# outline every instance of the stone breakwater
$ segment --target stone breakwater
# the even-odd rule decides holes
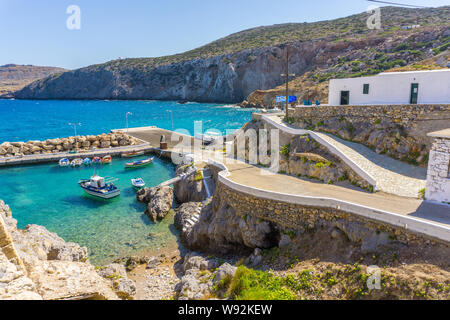
[[[397,159],[425,166],[427,162],[432,140],[426,133],[447,128],[450,120],[450,105],[445,103],[440,105],[400,105],[342,106],[298,107],[292,112],[289,121],[299,128],[327,132],[347,140],[364,144],[378,153],[385,154]]]
[[[139,140],[122,132],[116,132],[112,133],[97,135],[91,135],[62,138],[50,139],[43,141],[13,142],[3,142],[0,146],[0,158],[4,157],[6,158],[28,155],[53,154],[72,151],[70,150],[86,151],[98,149],[102,149],[138,145],[142,143]]]

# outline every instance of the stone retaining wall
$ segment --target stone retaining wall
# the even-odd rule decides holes
[[[436,138],[432,146],[427,174],[426,199],[449,203],[450,203],[450,139],[446,138]]]
[[[214,201],[220,202],[222,206],[226,204],[230,206],[241,216],[250,216],[274,223],[286,229],[303,230],[312,230],[319,227],[326,228],[336,228],[346,233],[350,240],[356,242],[360,242],[364,249],[369,251],[380,245],[388,244],[391,241],[398,241],[405,244],[412,243],[423,243],[432,244],[436,243],[436,239],[412,232],[408,229],[394,226],[346,212],[338,209],[303,205],[289,203],[252,196],[232,189],[219,181]]]
[[[362,143],[379,153],[385,153],[395,158],[417,164],[426,165],[432,140],[426,136],[429,132],[447,128],[450,121],[450,104],[442,104],[438,105],[385,105],[363,106],[333,106],[299,107],[292,111],[289,121],[301,128],[332,133],[344,139]]]

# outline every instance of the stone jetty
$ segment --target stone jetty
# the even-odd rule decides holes
[[[142,144],[139,140],[122,132],[95,135],[79,136],[74,137],[50,139],[43,141],[13,142],[3,142],[0,146],[0,158],[4,157],[5,158],[29,155],[48,154],[52,154],[71,151],[71,150],[86,151],[97,149],[103,149],[116,147],[132,146]]]

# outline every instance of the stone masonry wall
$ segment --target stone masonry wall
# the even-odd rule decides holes
[[[213,201],[216,202],[216,207],[231,206],[239,216],[251,216],[265,221],[269,221],[286,229],[303,230],[303,231],[312,230],[319,228],[339,229],[346,234],[351,241],[361,244],[362,251],[370,251],[374,250],[381,245],[386,245],[394,241],[405,244],[414,243],[419,244],[428,243],[435,244],[435,240],[408,230],[362,217],[336,209],[331,208],[315,207],[293,204],[255,197],[233,190],[220,182],[217,187],[217,190]]]
[[[425,194],[426,199],[449,203],[450,203],[450,139],[442,138],[437,138],[433,143],[430,153],[430,157],[428,167],[427,175],[426,196]]]
[[[289,121],[300,128],[328,132],[345,139],[361,143],[380,153],[384,153],[394,158],[426,166],[432,141],[427,135],[427,133],[447,128],[450,120],[450,104],[442,104],[440,105],[384,105],[362,106],[333,106],[303,107],[295,108]]]

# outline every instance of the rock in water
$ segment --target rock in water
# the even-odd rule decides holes
[[[148,203],[145,213],[153,222],[163,219],[169,212],[172,208],[173,202],[173,189],[167,185],[163,187],[145,188],[137,192],[137,197],[138,201]]]

